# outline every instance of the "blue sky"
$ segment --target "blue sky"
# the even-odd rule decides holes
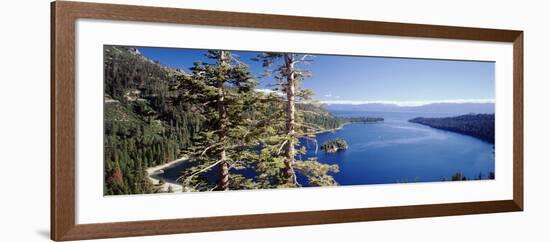
[[[420,59],[323,55],[314,55],[314,62],[304,67],[312,71],[313,75],[302,83],[303,87],[311,89],[315,92],[314,99],[327,103],[367,103],[371,102],[407,105],[422,104],[437,102],[492,102],[495,97],[495,91],[494,62],[464,61]],[[204,55],[207,51],[201,50],[162,48],[138,48],[143,55],[170,67],[182,69],[188,71],[195,61],[209,61]],[[251,52],[233,51],[239,60],[248,64],[252,73],[259,76],[264,71],[260,63],[250,60],[260,52]],[[268,78],[259,78],[260,88],[268,88],[267,84],[273,81]]]

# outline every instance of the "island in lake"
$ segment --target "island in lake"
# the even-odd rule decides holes
[[[494,62],[441,60],[291,53],[118,46],[105,45],[104,49],[103,164],[103,195],[199,192],[357,185],[396,184],[407,182],[433,182],[495,179],[494,100]]]
[[[326,142],[321,145],[321,150],[323,150],[328,153],[333,153],[344,150],[348,149],[348,145],[346,141],[340,138],[335,138],[337,139],[331,140]]]

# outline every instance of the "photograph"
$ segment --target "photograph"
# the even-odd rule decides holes
[[[2,119],[3,199],[0,213],[6,228],[0,235],[0,241],[139,241],[266,242],[295,241],[333,242],[392,241],[504,241],[547,236],[550,196],[546,174],[550,169],[548,141],[550,126],[548,68],[550,14],[542,1],[523,2],[451,3],[436,1],[291,1],[285,0],[237,1],[37,0],[8,2],[0,15],[6,24],[2,47]]]
[[[315,187],[390,185],[431,182],[490,182],[496,178],[495,169],[495,62],[491,61],[348,55],[316,53],[268,52],[257,50],[232,50],[103,45],[103,196],[163,193],[205,192],[268,189],[308,189]]]

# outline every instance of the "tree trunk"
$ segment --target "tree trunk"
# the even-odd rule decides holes
[[[227,161],[226,160],[226,156],[225,149],[223,149],[220,154],[220,160],[222,160],[222,161],[219,165],[219,175],[220,179],[218,183],[217,188],[216,190],[225,191],[229,190],[229,165]]]
[[[224,78],[225,73],[224,72],[227,64],[226,59],[227,51],[220,51],[219,63],[221,71],[219,80],[218,81],[218,91],[217,106],[219,119],[218,126],[219,132],[218,134],[219,142],[224,142],[227,137],[227,126],[228,122],[227,111],[225,104],[224,82],[225,82]],[[229,165],[227,161],[225,145],[222,145],[220,151],[219,156],[220,162],[218,166],[219,168],[219,179],[216,191],[217,190],[224,191],[229,190]]]
[[[296,82],[294,74],[294,54],[284,54],[285,65],[287,73],[286,74],[287,83],[286,92],[287,103],[286,120],[286,134],[288,138],[285,151],[285,157],[286,155],[284,173],[289,185],[294,183],[295,176],[293,168],[293,165],[295,161],[295,118],[295,95]]]

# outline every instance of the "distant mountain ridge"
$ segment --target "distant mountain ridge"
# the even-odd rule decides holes
[[[435,103],[417,106],[401,106],[394,104],[379,103],[357,104],[325,104],[328,111],[356,111],[379,112],[403,112],[426,113],[455,114],[482,113],[490,114],[495,112],[495,103],[472,103],[466,102],[464,103]]]

